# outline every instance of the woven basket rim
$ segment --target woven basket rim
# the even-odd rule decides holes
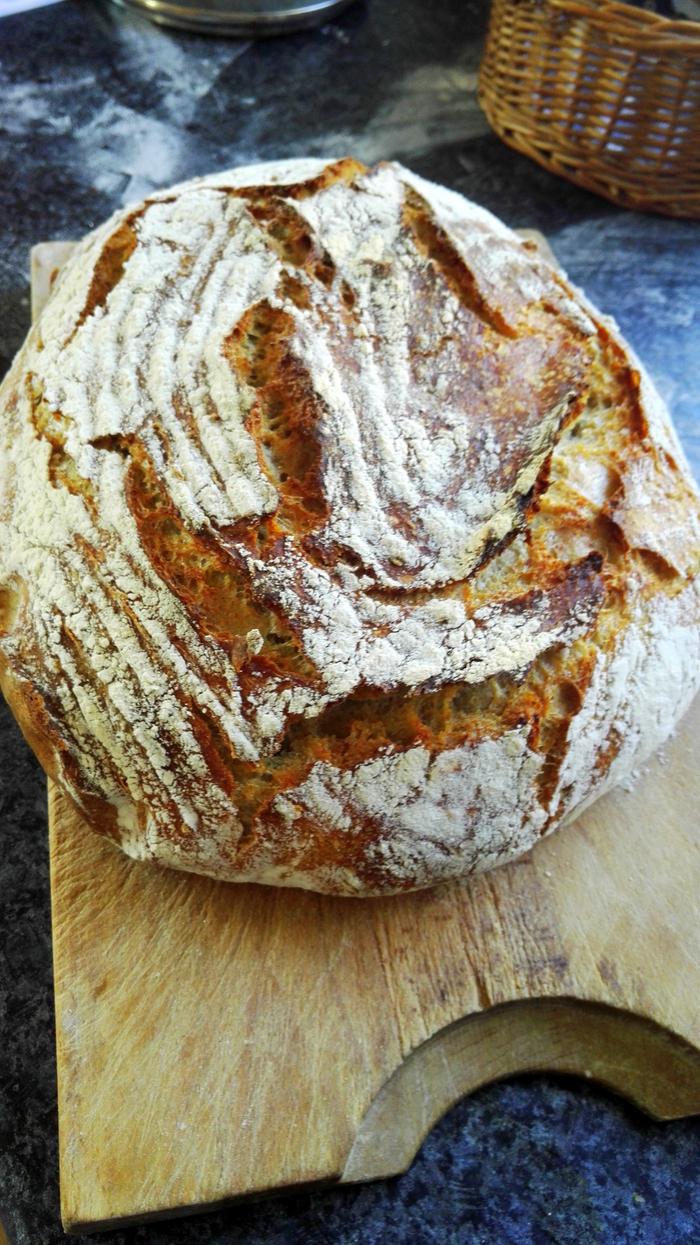
[[[680,51],[680,44],[688,44],[686,50],[700,52],[700,21],[680,19],[671,19],[657,13],[638,8],[621,0],[544,0],[548,8],[573,17],[580,17],[593,25],[603,27],[608,34],[616,34],[632,41],[637,45],[652,45],[658,48],[667,42]]]
[[[492,0],[491,18],[479,75],[479,100],[493,128],[504,141],[545,168],[617,203],[674,216],[700,217],[700,22],[671,20],[620,0]]]

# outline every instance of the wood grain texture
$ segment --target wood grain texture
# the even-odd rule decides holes
[[[383,900],[345,900],[302,892],[223,884],[131,861],[88,830],[66,796],[50,786],[51,861],[59,1098],[62,1216],[69,1232],[202,1209],[233,1199],[321,1182],[366,1180],[404,1169],[435,1120],[459,1097],[481,1084],[521,1070],[551,1069],[594,1077],[661,1118],[700,1112],[700,837],[697,824],[700,782],[696,760],[700,713],[698,700],[664,753],[650,764],[633,792],[615,791],[520,861],[461,885]]]
[[[661,1118],[700,1112],[700,848],[694,814],[700,794],[694,746],[700,726],[698,701],[662,761],[655,760],[634,791],[613,793],[522,860],[462,885],[392,899],[359,901],[211,882],[132,862],[90,832],[59,790],[51,789],[51,845],[58,1053],[62,1208],[67,1229],[214,1205],[232,1198],[322,1181],[367,1179],[404,1169],[433,1122],[457,1099],[480,1084],[522,1070],[553,1069],[594,1077]]]

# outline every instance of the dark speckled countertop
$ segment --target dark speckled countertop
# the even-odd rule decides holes
[[[492,209],[510,224],[543,229],[574,281],[619,322],[666,397],[697,475],[700,471],[700,312],[700,224],[626,213],[549,175],[492,137],[475,101],[475,81],[486,12],[478,0],[368,0],[317,32],[258,43],[169,33],[101,4],[68,0],[45,9],[0,20],[0,373],[23,340],[29,321],[28,250],[36,240],[78,237],[119,206],[159,186],[240,163],[288,155],[355,154],[368,161],[396,156],[424,175],[452,186]],[[304,1194],[177,1222],[82,1238],[122,1245],[307,1245],[412,1245],[680,1245],[700,1242],[700,1120],[655,1125],[594,1087],[537,1077],[490,1087],[458,1105],[433,1129],[408,1174],[375,1185]],[[64,1239],[59,1222],[45,783],[4,705],[0,710],[0,1217],[14,1245],[52,1245]]]

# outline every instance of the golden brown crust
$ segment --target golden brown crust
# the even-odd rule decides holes
[[[42,765],[76,797],[90,822],[133,854],[226,878],[304,885],[344,893],[378,893],[434,883],[518,855],[606,784],[625,775],[670,728],[698,680],[700,527],[698,500],[664,412],[624,344],[548,265],[480,209],[397,168],[341,162],[204,179],[122,214],[81,247],[2,392],[7,432],[0,510],[7,551],[0,560],[0,662],[5,693]]]

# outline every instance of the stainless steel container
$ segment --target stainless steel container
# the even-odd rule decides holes
[[[141,13],[157,23],[203,32],[256,36],[278,34],[306,28],[322,23],[347,6],[353,0],[176,0],[113,0],[123,8]]]

